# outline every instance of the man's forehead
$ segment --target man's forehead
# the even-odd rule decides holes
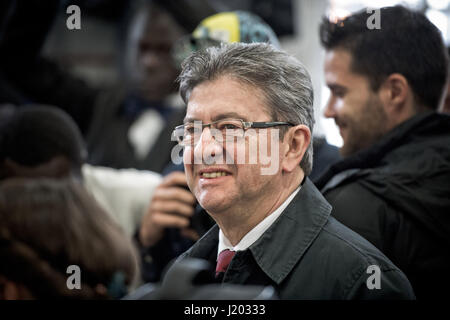
[[[351,66],[352,58],[351,54],[348,50],[342,49],[334,49],[326,51],[325,56],[325,70],[332,70],[336,71],[338,70],[344,72],[351,72]]]
[[[325,59],[324,69],[325,73],[325,81],[328,87],[330,88],[349,85],[359,81],[365,82],[369,82],[367,76],[357,73],[352,70],[352,55],[348,50],[344,49],[334,49],[326,52]]]
[[[246,121],[250,121],[247,115],[242,114],[244,113],[234,112],[220,112],[218,113],[212,114],[208,117],[213,121],[216,121],[224,119],[240,119]],[[188,113],[184,119],[184,123],[193,122],[197,120],[201,120],[202,116],[196,116]]]
[[[246,105],[244,101],[234,103],[225,99],[221,101],[218,99],[214,101],[210,101],[206,100],[198,101],[194,99],[188,102],[187,107],[186,114],[184,122],[191,122],[197,120],[207,119],[213,121],[232,118],[235,119],[241,119],[245,121],[249,121],[250,115],[248,111],[248,105]]]
[[[353,60],[353,54],[351,50],[351,49],[345,47],[339,46],[334,48],[326,50],[325,55],[327,57],[336,57],[349,63]]]
[[[229,76],[222,76],[216,79],[200,83],[191,92],[187,106],[186,120],[205,118],[220,120],[226,118],[237,118],[249,121],[256,116],[267,113],[269,114],[265,96],[262,90],[233,77]]]

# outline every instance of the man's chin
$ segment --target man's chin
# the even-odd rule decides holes
[[[355,149],[350,145],[349,144],[344,142],[343,146],[339,149],[340,155],[343,157],[347,157],[352,155],[352,154],[356,153],[357,150],[353,150]]]
[[[205,195],[198,197],[199,204],[208,212],[213,213],[219,212],[223,211],[228,207],[224,198],[225,197],[219,197],[216,195]]]
[[[366,148],[371,145],[364,145],[359,141],[350,141],[345,142],[345,139],[343,145],[339,150],[340,153],[342,157],[346,157],[351,156],[362,150]]]

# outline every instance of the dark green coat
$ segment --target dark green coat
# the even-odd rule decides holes
[[[308,178],[300,191],[276,221],[257,241],[246,250],[237,252],[223,278],[223,283],[239,284],[272,285],[281,299],[413,299],[414,295],[411,286],[403,273],[378,250],[367,241],[331,217],[331,207]],[[215,224],[194,246],[181,256],[179,260],[189,257],[206,259],[215,267],[217,255],[219,227]],[[378,265],[381,271],[381,289],[368,289],[366,282],[371,275],[366,272],[370,265]]]

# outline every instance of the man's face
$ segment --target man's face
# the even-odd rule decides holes
[[[377,92],[372,91],[369,81],[366,77],[355,73],[351,71],[351,55],[348,51],[341,49],[327,51],[325,58],[325,81],[330,90],[330,97],[324,113],[325,117],[334,119],[336,124],[339,128],[344,143],[340,151],[343,156],[347,156],[371,145],[387,132],[387,118],[382,101],[381,101]]]
[[[175,22],[167,13],[160,11],[155,11],[149,17],[143,13],[135,23],[132,35],[130,36],[129,49],[127,65],[127,76],[130,82],[131,88],[142,97],[149,101],[160,101],[175,90],[175,82],[178,72],[176,67],[173,62],[171,52],[173,44],[178,38],[182,36],[182,32]]]
[[[268,167],[260,163],[259,154],[257,163],[249,164],[248,160],[251,153],[249,145],[257,140],[262,141],[262,135],[267,135],[276,129],[258,129],[258,136],[251,136],[236,140],[230,144],[217,142],[211,135],[211,130],[207,127],[203,131],[197,144],[185,147],[184,158],[185,170],[189,187],[201,205],[210,213],[219,213],[244,203],[248,205],[266,197],[276,191],[281,174],[280,164],[281,158],[279,145],[269,144],[267,154],[271,156],[276,154],[277,168],[275,174],[267,175],[261,174],[261,169]],[[185,122],[200,121],[205,124],[222,119],[240,119],[253,122],[273,121],[266,108],[266,104],[261,90],[238,81],[228,76],[222,76],[215,80],[204,82],[196,86],[190,95]],[[221,163],[205,164],[205,155],[212,155],[217,159],[222,158]],[[245,154],[245,164],[238,160],[238,154]],[[212,172],[221,172],[227,175],[217,176]],[[226,162],[227,157],[233,159],[232,163]]]

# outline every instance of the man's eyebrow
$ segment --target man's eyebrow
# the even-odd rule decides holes
[[[228,112],[226,113],[222,113],[215,116],[210,119],[213,121],[217,121],[217,120],[233,118],[234,119],[241,119],[245,121],[248,121],[246,117],[238,113],[234,112]]]
[[[195,122],[193,121],[200,121],[200,120],[190,117],[186,116],[183,121],[183,124]]]
[[[232,118],[235,119],[241,119],[244,121],[248,121],[246,117],[238,113],[234,112],[228,112],[226,113],[222,113],[215,116],[211,118],[211,121],[216,121],[224,119]],[[191,123],[195,121],[202,121],[198,119],[193,117],[186,116],[183,121],[184,125],[186,123]]]
[[[338,84],[332,83],[327,83],[327,87],[331,90],[345,90],[346,92],[347,88]]]

